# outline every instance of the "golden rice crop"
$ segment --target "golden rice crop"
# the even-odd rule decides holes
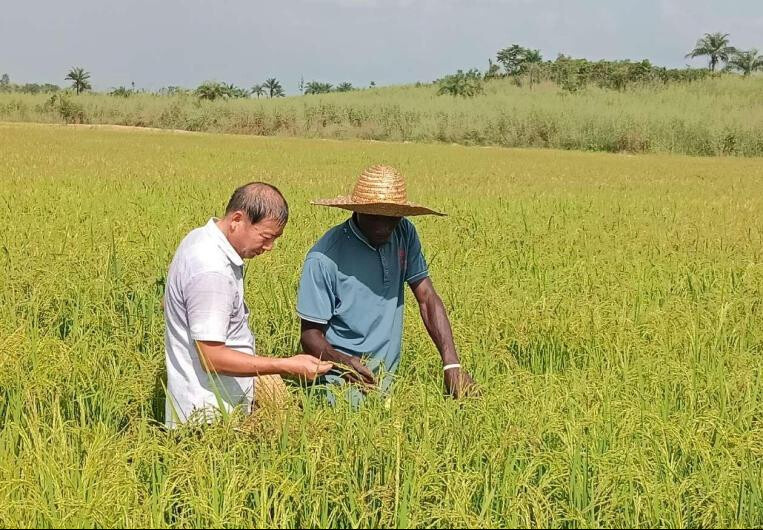
[[[761,527],[763,517],[763,160],[610,154],[449,146],[71,129],[60,126],[0,124],[0,526],[84,527],[96,526],[553,527]],[[296,286],[304,253],[327,228],[343,220],[343,212],[309,206],[309,199],[345,193],[361,169],[373,163],[393,164],[407,176],[410,199],[447,211],[449,218],[416,219],[435,284],[449,309],[462,359],[482,386],[482,398],[458,402],[443,398],[439,359],[408,296],[403,363],[389,408],[375,398],[356,414],[343,405],[332,410],[296,387],[289,390],[302,407],[246,430],[246,420],[235,415],[202,432],[167,433],[157,426],[163,413],[163,324],[159,301],[168,264],[181,237],[222,210],[234,187],[250,180],[267,180],[279,186],[291,204],[292,219],[274,251],[247,264],[246,290],[260,355],[287,355],[297,350]]]

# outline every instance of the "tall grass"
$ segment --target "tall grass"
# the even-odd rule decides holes
[[[763,520],[763,168],[760,159],[645,157],[539,151],[82,130],[46,126],[0,125],[0,223],[0,526],[83,527],[97,526],[550,527],[761,527]],[[446,210],[450,217],[416,219],[435,284],[449,309],[462,359],[482,385],[483,397],[459,403],[443,398],[438,358],[409,296],[402,366],[389,409],[376,398],[356,414],[343,405],[333,410],[295,389],[303,408],[249,430],[234,416],[202,432],[167,433],[157,426],[163,415],[163,324],[158,301],[171,254],[186,232],[222,210],[233,187],[251,179],[265,179],[281,187],[293,207],[290,223],[275,250],[247,265],[246,290],[260,354],[286,355],[297,350],[295,295],[302,257],[318,236],[343,218],[342,212],[308,206],[308,199],[344,193],[360,169],[374,162],[393,163],[407,175],[410,198]]]
[[[511,80],[497,80],[487,83],[485,95],[469,99],[436,96],[436,86],[394,87],[342,93],[268,100],[199,101],[195,96],[160,96],[140,94],[125,99],[101,94],[73,97],[66,103],[48,104],[49,95],[0,94],[0,120],[110,124],[244,134],[329,138],[451,143],[513,147],[545,147],[591,151],[717,155],[763,156],[763,108],[760,104],[763,77],[749,78],[727,77],[686,84],[636,86],[622,92],[591,87],[577,94],[567,94],[551,83],[532,88],[515,86]]]

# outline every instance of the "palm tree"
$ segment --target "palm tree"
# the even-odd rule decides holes
[[[531,90],[533,85],[540,82],[541,72],[541,66],[543,59],[540,50],[525,49],[519,69],[520,74],[526,74]]]
[[[335,90],[338,92],[346,92],[354,90],[352,83],[348,82],[342,82],[337,86]]]
[[[327,83],[315,81],[311,81],[305,85],[305,89],[304,94],[307,95],[322,94],[331,92],[333,87],[332,83]]]
[[[246,89],[238,87],[233,84],[223,84],[222,86],[223,96],[230,98],[245,98],[249,96],[249,93]]]
[[[543,60],[540,50],[534,49],[527,49],[524,55],[522,62],[526,64],[532,64],[541,63]]]
[[[699,39],[696,44],[694,49],[685,56],[687,58],[693,58],[703,56],[709,56],[709,68],[713,73],[719,61],[728,62],[731,55],[735,53],[736,49],[729,45],[729,33],[724,34],[717,32],[715,33],[706,33],[703,38]]]
[[[197,87],[195,92],[199,99],[213,101],[226,95],[226,86],[216,81],[206,81]]]
[[[82,67],[73,67],[69,72],[65,78],[65,80],[71,80],[73,84],[72,85],[78,95],[84,90],[90,90],[92,87],[89,82],[90,77],[90,73],[85,71]]]
[[[729,58],[728,67],[742,72],[745,77],[756,71],[763,70],[763,55],[759,54],[758,49],[752,49],[748,51],[738,51]]]
[[[262,96],[266,95],[265,87],[263,85],[259,84],[255,84],[251,89],[251,94],[256,96],[258,99]]]
[[[281,97],[285,96],[284,91],[279,81],[275,78],[269,78],[264,82],[263,87],[267,90],[269,98],[277,97]]]

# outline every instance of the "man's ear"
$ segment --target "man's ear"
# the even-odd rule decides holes
[[[232,230],[235,230],[235,226],[239,223],[243,221],[244,215],[243,211],[237,210],[232,213],[230,217],[230,225]]]

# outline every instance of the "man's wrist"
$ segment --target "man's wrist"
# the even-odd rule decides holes
[[[290,362],[289,363],[290,358],[271,358],[271,371],[280,375],[291,375]]]
[[[444,366],[452,364],[459,364],[460,362],[458,355],[455,351],[449,351],[443,353],[441,357],[442,362]]]

